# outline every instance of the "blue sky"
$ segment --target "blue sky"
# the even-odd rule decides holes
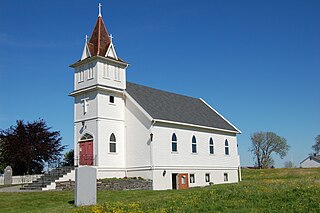
[[[113,34],[118,56],[132,64],[127,70],[127,80],[144,85],[173,92],[204,99],[243,132],[238,138],[240,156],[242,165],[253,165],[252,155],[248,152],[251,134],[258,131],[272,131],[286,138],[291,148],[287,156],[283,160],[275,158],[277,167],[282,167],[285,160],[293,160],[296,165],[309,154],[316,135],[320,134],[320,83],[320,0],[273,0],[269,1],[255,0],[204,0],[200,1],[182,0],[171,0],[137,1],[127,0],[109,1],[103,0],[102,15],[109,33]],[[99,1],[87,0],[49,1],[37,0],[17,1],[2,1],[0,9],[0,128],[5,129],[14,124],[18,118],[29,122],[42,117],[55,130],[60,130],[63,138],[63,143],[73,148],[73,98],[67,95],[73,90],[73,70],[67,66],[80,59],[86,34],[91,35],[98,13],[97,5]]]

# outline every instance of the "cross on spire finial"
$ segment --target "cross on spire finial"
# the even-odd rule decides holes
[[[99,10],[99,14],[98,17],[102,17],[101,12],[102,4],[100,2],[98,5]]]
[[[88,40],[89,36],[87,34],[85,37],[85,41],[88,42]]]
[[[109,37],[112,44],[113,42],[113,38],[114,38],[112,34],[109,35]]]

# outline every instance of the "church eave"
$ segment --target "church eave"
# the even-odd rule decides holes
[[[125,92],[123,90],[111,87],[107,87],[102,85],[96,85],[92,86],[84,88],[77,90],[74,91],[69,94],[69,96],[75,97],[76,96],[83,93],[89,92],[95,90],[106,91],[111,92],[109,91],[116,93],[121,93]]]
[[[235,134],[241,134],[241,132],[237,131],[236,131],[225,129],[216,128],[212,127],[199,125],[187,123],[178,122],[174,121],[158,119],[153,119],[153,121],[155,124],[157,123],[174,124],[172,125],[185,126],[195,128],[211,130],[222,132],[230,133]]]
[[[109,57],[97,56],[91,56],[93,57],[89,57],[83,60],[80,60],[76,62],[73,64],[69,65],[69,67],[74,68],[75,68],[82,65],[95,60],[99,59],[103,61],[106,61],[115,63],[124,67],[130,66],[128,65],[130,64],[126,62],[121,60],[122,61],[114,59]]]

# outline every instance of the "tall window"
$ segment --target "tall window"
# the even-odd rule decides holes
[[[173,133],[172,138],[172,152],[177,152],[177,138],[175,133]]]
[[[109,67],[111,65],[105,64],[104,63],[103,70],[103,77],[106,78],[110,78]]]
[[[214,154],[214,142],[212,138],[210,138],[209,143],[209,152],[210,154]]]
[[[82,67],[79,67],[79,72],[78,73],[79,77],[78,82],[83,82],[84,80],[84,66],[80,66]]]
[[[93,79],[93,75],[94,63],[90,63],[89,66],[88,75],[88,79]]]
[[[112,133],[110,137],[109,150],[110,152],[115,153],[116,151],[116,138],[114,134]]]
[[[114,72],[115,70],[115,80],[120,81],[121,80],[120,75],[120,67],[116,66],[118,67],[115,67]]]
[[[197,149],[196,138],[194,135],[192,138],[192,153],[197,153]]]
[[[225,155],[229,155],[229,144],[227,138],[225,141]]]

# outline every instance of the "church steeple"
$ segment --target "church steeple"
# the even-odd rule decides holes
[[[98,19],[95,26],[91,36],[89,42],[87,42],[91,56],[106,56],[107,51],[111,43],[108,33],[103,20],[102,17],[103,16],[98,16]]]
[[[86,40],[85,46],[83,52],[81,59],[82,60],[89,57],[96,56],[100,56],[112,58],[116,60],[123,61],[120,59],[118,59],[114,46],[112,42],[112,38],[109,35],[101,15],[101,5],[99,2],[99,11],[98,18],[96,22],[95,26],[89,41]]]

